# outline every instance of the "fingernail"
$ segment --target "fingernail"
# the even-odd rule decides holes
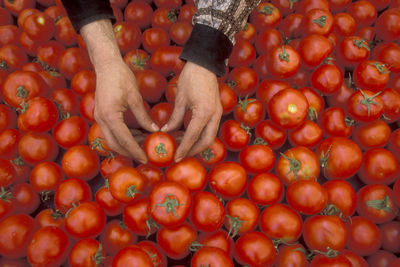
[[[154,131],[159,131],[159,127],[154,123],[153,122],[151,126],[153,130]]]
[[[163,130],[163,132],[167,130],[168,126],[166,123],[161,129],[162,132]]]

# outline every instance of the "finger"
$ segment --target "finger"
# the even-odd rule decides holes
[[[97,120],[97,124],[98,123],[102,133],[108,146],[110,147],[110,149],[124,156],[131,157],[130,153],[122,147],[120,145],[117,141],[115,137],[111,132],[108,127],[107,124],[105,124],[99,120]]]
[[[188,154],[188,155],[193,156],[203,151],[211,146],[217,134],[221,118],[222,112],[216,112],[208,123],[203,130],[200,137],[197,142],[193,145]]]
[[[147,163],[147,158],[144,152],[133,137],[129,130],[127,126],[123,123],[122,114],[119,116],[110,116],[109,120],[106,122],[113,126],[110,128],[111,132],[115,137],[120,146],[124,148],[128,152],[130,156],[142,163]]]
[[[128,101],[129,106],[132,112],[140,126],[144,129],[150,132],[155,132],[160,130],[158,126],[153,122],[145,108],[143,101],[139,101],[139,103],[136,102],[138,101]]]
[[[188,152],[192,147],[195,142],[197,141],[203,130],[210,118],[207,114],[198,112],[198,111],[193,110],[193,113],[192,118],[188,126],[181,142],[176,152],[175,156],[175,160],[176,162],[180,161],[183,157],[185,157]]]
[[[185,114],[186,108],[186,103],[183,97],[179,95],[178,95],[175,101],[174,107],[173,111],[169,120],[161,129],[161,131],[166,132],[172,131],[178,128],[181,124],[183,120]]]

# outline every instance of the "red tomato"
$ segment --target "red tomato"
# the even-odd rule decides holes
[[[87,181],[95,177],[99,171],[99,166],[100,164],[98,155],[87,145],[77,145],[68,149],[65,153],[62,158],[62,166],[63,170],[67,177],[79,178]]]
[[[14,183],[16,174],[15,170],[13,166],[10,161],[0,158],[0,186],[5,188],[10,185]]]
[[[388,148],[397,158],[400,158],[400,129],[399,129],[392,131],[391,137]]]
[[[21,134],[18,130],[11,128],[1,131],[0,132],[0,156],[4,159],[12,159],[17,157],[18,153],[18,145],[21,135]]]
[[[334,20],[333,25],[333,33],[335,34],[341,39],[345,37],[353,35],[357,30],[357,25],[355,20],[351,15],[347,13],[341,12],[342,13],[338,13],[334,14],[333,19]],[[351,2],[347,0],[344,0],[345,1],[349,3]],[[344,1],[342,0],[340,0],[339,1]]]
[[[262,232],[266,234],[269,238],[282,241],[288,243],[295,242],[300,236],[302,231],[303,223],[300,214],[287,205],[278,203],[269,206],[261,213],[259,226]]]
[[[52,133],[54,137],[57,144],[63,148],[70,148],[77,145],[81,145],[86,143],[87,139],[88,129],[88,124],[84,119],[79,116],[72,116],[58,122],[53,129]]]
[[[287,88],[291,88],[291,85],[287,82],[278,80],[266,79],[262,81],[261,81],[258,85],[256,93],[257,99],[258,99],[263,102],[264,106],[267,107],[270,100],[275,94],[282,90]]]
[[[190,221],[197,230],[203,232],[212,232],[217,231],[221,227],[224,222],[225,216],[225,210],[223,205],[219,199],[213,194],[205,191],[201,191],[196,193],[193,197],[193,203],[190,217]],[[209,211],[212,210],[212,213]]]
[[[51,17],[45,13],[39,12],[35,12],[30,15],[25,19],[23,23],[22,28],[31,39],[37,42],[42,43],[50,40],[54,36],[55,30],[55,24]]]
[[[248,100],[247,95],[243,101],[240,97],[238,104],[234,110],[234,118],[238,121],[249,127],[253,128],[260,122],[264,119],[265,115],[265,110],[263,105],[262,102],[254,98],[249,98]]]
[[[247,232],[254,230],[257,225],[259,216],[259,209],[254,203],[249,200],[245,198],[236,198],[229,201],[226,205],[225,225],[226,229],[229,229],[228,235],[233,239],[236,235],[240,235]]]
[[[148,135],[145,140],[143,144],[143,148],[147,156],[150,163],[158,167],[165,167],[169,165],[173,162],[176,149],[177,145],[175,140],[170,134],[162,132],[153,133]]]
[[[216,137],[210,147],[207,149],[198,154],[198,158],[203,165],[207,168],[209,168],[220,162],[224,161],[226,156],[226,149],[224,145],[221,140],[217,137]]]
[[[196,11],[196,8],[192,0],[192,3],[188,3],[191,1],[184,1],[186,2],[185,4],[181,6],[180,11],[179,9],[178,21],[185,21],[191,23],[192,23],[192,18]]]
[[[80,102],[79,105],[79,112],[81,116],[85,119],[91,124],[95,122],[94,115],[95,95],[95,93],[93,92],[88,92],[82,97]]]
[[[104,248],[105,253],[113,256],[118,253],[118,251],[131,244],[136,243],[136,236],[128,229],[124,225],[122,221],[112,220],[108,222],[100,236],[100,241]]]
[[[70,243],[69,239],[66,233],[62,230],[57,227],[53,226],[46,226],[41,228],[33,234],[32,238],[28,246],[27,251],[27,258],[31,266],[60,266],[66,259],[68,254],[68,250]]]
[[[221,82],[219,84],[219,91],[221,103],[223,110],[223,114],[225,115],[231,113],[234,109],[236,105],[237,101],[237,96],[235,92],[228,84]]]
[[[69,254],[68,258],[68,262],[71,267],[77,267],[81,266],[94,267],[102,263],[105,257],[105,253],[102,247],[101,243],[94,239],[81,239],[73,246]]]
[[[125,54],[124,59],[125,62],[131,70],[135,75],[139,70],[149,69],[149,61],[150,57],[147,52],[141,49],[135,49],[130,51],[129,51]]]
[[[352,3],[347,10],[348,13],[355,18],[356,21],[359,28],[367,26],[370,26],[376,19],[377,15],[377,11],[375,6],[370,2],[365,0],[360,0],[362,1],[354,2]]]
[[[119,169],[122,167],[126,166],[133,167],[133,163],[132,160],[124,156],[120,155],[109,155],[108,157],[101,161],[100,166],[100,172],[104,178],[108,179],[114,173]]]
[[[163,46],[158,48],[157,48],[151,56],[150,60],[150,64],[153,70],[157,71],[165,77],[172,75],[178,75],[181,71],[184,65],[184,61],[179,58],[180,53],[181,53],[183,48],[178,46]]]
[[[389,123],[396,121],[400,119],[400,109],[398,108],[400,105],[400,92],[390,88],[385,88],[382,93],[381,97],[384,103],[383,115],[384,115],[385,120]]]
[[[316,89],[321,93],[325,95],[331,95],[337,92],[340,88],[342,84],[343,80],[343,74],[341,70],[337,65],[333,64],[323,64],[314,70],[311,76],[311,83],[312,87]]]
[[[160,248],[159,245],[153,242],[145,240],[144,240],[136,244],[139,247],[147,253],[151,258],[153,265],[153,266],[166,267],[167,265],[167,260],[166,256],[162,253]]]
[[[52,208],[47,208],[49,209],[44,209],[37,214],[35,218],[35,220],[39,225],[39,227],[52,226],[59,227],[57,228],[63,229],[64,225],[64,219],[63,214],[62,214],[58,211],[53,210]]]
[[[354,83],[358,88],[362,88],[365,93],[368,89],[373,92],[377,92],[381,90],[385,87],[389,80],[390,71],[387,66],[387,65],[382,62],[378,61],[370,60],[364,60],[359,63],[356,67],[353,72]]]
[[[126,21],[129,21],[134,23],[139,26],[142,30],[149,27],[151,24],[151,20],[153,12],[152,8],[149,4],[144,1],[131,1],[126,7],[124,11],[124,16]]]
[[[208,232],[210,233],[202,232],[201,232],[197,240],[200,244],[199,246],[201,247],[203,246],[220,248],[221,249],[230,255],[231,255],[232,250],[234,242],[231,238],[229,238],[228,234],[229,233],[224,230],[221,229],[214,232]]]
[[[152,28],[162,28],[166,30],[170,30],[169,29],[177,20],[177,15],[175,9],[166,7],[158,7],[153,13],[151,18],[151,22]]]
[[[263,2],[258,4],[256,8],[251,12],[250,17],[250,22],[253,24],[257,31],[260,31],[267,28],[275,28],[276,25],[281,21],[282,17],[282,15],[279,9],[273,4],[265,2]]]
[[[209,184],[212,190],[218,195],[225,199],[231,199],[242,195],[246,187],[248,180],[248,175],[245,169],[238,163],[234,162],[225,161],[215,165],[210,171],[208,175]]]
[[[347,117],[345,112],[343,108],[333,106],[328,108],[323,111],[319,118],[319,123],[322,129],[325,136],[332,137],[349,137],[352,135],[354,127],[354,121]]]
[[[345,250],[347,249],[340,251],[340,255],[342,255],[346,257],[351,263],[353,267],[367,267],[369,266],[366,260],[361,256],[349,250]]]
[[[369,45],[367,41],[361,37],[357,36],[347,36],[341,41],[337,47],[337,58],[340,65],[345,65],[346,68],[353,69],[361,62],[368,59],[370,53],[370,49]]]
[[[23,10],[27,8],[34,8],[35,6],[35,1],[33,0],[18,0],[16,1],[4,1],[4,7],[8,9],[11,13],[12,15],[16,16]]]
[[[106,142],[103,134],[98,123],[94,122],[91,126],[88,133],[88,142],[89,144],[91,149],[95,151],[101,156],[106,156],[113,152],[111,151],[110,146],[108,146]]]
[[[244,97],[248,95],[252,95],[256,90],[257,89],[258,79],[256,72],[252,69],[246,66],[239,66],[234,68],[229,72],[227,84],[235,91],[236,95],[240,97]]]
[[[357,198],[355,190],[349,182],[342,180],[331,180],[323,184],[323,188],[327,191],[328,195],[328,204],[326,208],[325,208],[327,215],[337,215],[341,218],[344,216],[350,217],[354,214],[356,207]]]
[[[220,126],[219,137],[222,141],[228,150],[233,151],[238,151],[242,149],[248,145],[250,139],[249,132],[250,128],[246,127],[242,124],[242,125],[238,122],[234,120],[227,120]]]
[[[82,96],[89,92],[94,92],[96,87],[96,75],[94,71],[85,69],[78,72],[74,75],[71,81],[71,88],[77,95]]]
[[[316,180],[319,176],[320,170],[318,158],[314,152],[306,147],[298,146],[299,147],[294,147],[287,150],[283,153],[281,153],[281,156],[278,160],[276,166],[276,173],[280,178],[284,185],[288,185],[296,181],[301,180]]]
[[[261,139],[257,139],[262,143],[261,141],[264,141],[266,146],[267,145],[273,149],[278,149],[285,143],[287,135],[285,130],[282,129],[276,125],[270,120],[267,120],[260,122],[257,126],[255,130],[255,134],[257,138],[262,138]]]
[[[167,102],[159,102],[159,103],[153,106],[149,114],[154,123],[156,123],[160,128],[168,122],[173,111],[173,105]]]
[[[72,205],[81,202],[90,201],[92,198],[92,191],[89,185],[84,181],[80,179],[76,178],[68,178],[60,183],[56,191],[54,198],[55,207],[61,212],[65,214],[65,213],[74,206]]]
[[[379,227],[382,234],[382,248],[387,251],[393,252],[394,253],[398,253],[400,250],[400,222],[396,221],[390,221],[392,222],[385,223],[380,225]]]
[[[289,141],[290,142],[292,146],[304,146],[311,149],[315,147],[321,141],[323,137],[323,133],[321,128],[315,122],[308,120],[306,120],[303,124],[298,127],[294,129],[289,131],[288,135]]]
[[[281,45],[283,46],[278,46],[271,50],[271,52],[267,54],[267,61],[270,63],[266,65],[269,73],[278,78],[288,78],[293,75],[299,70],[300,64],[300,56],[298,52],[291,46],[287,45]]]
[[[359,255],[364,256],[370,255],[374,253],[381,247],[382,241],[382,235],[378,227],[372,221],[360,216],[356,216],[352,218],[351,223],[347,223],[347,248],[352,251]]]
[[[255,145],[250,145],[241,150],[239,154],[239,163],[245,168],[248,173],[253,174],[257,174],[270,171],[274,167],[275,163],[275,157],[274,153],[272,149],[266,145],[258,144],[253,144]]]
[[[175,226],[180,225],[185,221],[189,214],[192,203],[192,201],[189,190],[185,186],[175,182],[161,182],[154,187],[150,195],[150,213],[153,220],[157,223],[165,227],[171,227]]]
[[[377,20],[375,25],[377,37],[385,41],[393,41],[397,40],[400,36],[400,29],[398,25],[398,24],[400,20],[400,13],[398,9],[394,8],[390,8],[382,13]]]
[[[245,40],[239,40],[241,39],[237,40],[233,47],[231,54],[229,57],[228,63],[230,67],[249,66],[251,66],[254,61],[256,58],[256,51],[252,44],[249,41]]]
[[[151,103],[155,103],[159,101],[164,92],[167,85],[167,81],[161,74],[154,70],[149,69],[140,71],[135,74],[139,89],[143,98],[147,101]]]
[[[161,169],[154,166],[152,166],[148,164],[141,164],[136,168],[143,176],[147,181],[147,187],[144,192],[149,192],[153,189],[155,185],[164,180],[164,174]]]
[[[145,235],[150,236],[154,232],[158,225],[156,225],[150,216],[150,199],[147,197],[145,197],[125,206],[123,213],[123,221],[126,226],[135,234],[145,236]]]
[[[139,171],[132,167],[125,166],[127,167],[122,167],[112,174],[109,180],[109,188],[110,192],[115,199],[126,204],[134,202],[143,192],[146,185],[146,181]]]
[[[303,64],[308,68],[312,68],[316,67],[323,62],[324,59],[332,53],[333,49],[332,44],[329,39],[321,35],[315,34],[311,34],[301,40],[299,45],[298,52],[300,55]]]
[[[283,42],[281,34],[278,30],[274,29],[266,29],[258,33],[258,34],[255,41],[255,47],[258,54],[261,55],[271,52],[275,47],[282,46]]]
[[[192,24],[186,21],[176,21],[169,29],[169,34],[171,38],[171,40],[177,44],[178,45],[185,45],[185,44],[189,38],[193,28]]]
[[[21,33],[22,33],[21,29],[11,23],[11,25],[4,24],[4,25],[0,26],[0,44],[3,46],[9,44],[11,44],[18,45],[20,38]],[[0,8],[0,12],[1,14],[1,9]],[[1,25],[1,21],[0,24]]]
[[[283,245],[279,246],[279,250],[277,254],[276,262],[275,263],[276,267],[294,266],[303,267],[304,267],[308,266],[308,262],[306,258],[304,251],[303,253],[304,247],[300,244],[293,244],[288,245]]]
[[[48,192],[48,191],[52,192],[56,191],[58,186],[64,178],[64,174],[63,173],[60,165],[54,162],[43,162],[34,166],[30,174],[29,179],[34,191],[37,193]]]
[[[19,142],[18,147],[18,152],[20,156],[26,163],[30,165],[34,165],[46,161],[54,161],[58,154],[58,147],[54,139],[50,134],[46,133],[32,132],[28,132],[22,136]]]
[[[249,199],[253,202],[259,205],[269,205],[277,203],[281,201],[283,197],[283,193],[284,188],[282,182],[278,177],[273,174],[269,173],[262,173],[253,177],[250,181],[248,185],[247,192]]]
[[[122,21],[124,22],[119,22],[113,25],[114,34],[121,53],[124,54],[131,50],[139,48],[140,44],[141,44],[142,34],[140,29],[139,26],[129,21]]]
[[[391,134],[390,127],[386,123],[381,120],[377,120],[366,124],[361,124],[357,125],[354,131],[353,136],[353,140],[359,144],[363,149],[376,148],[383,147],[389,142]]]
[[[60,56],[58,60],[58,69],[60,72],[66,79],[71,80],[75,74],[82,70],[90,69],[90,60],[88,55],[86,51],[80,48],[75,47],[71,47],[64,50]]]
[[[182,0],[155,0],[154,2],[157,7],[163,7],[172,8],[176,9],[180,7],[182,3]]]
[[[232,258],[225,252],[221,249],[212,247],[202,247],[194,254],[191,260],[191,265],[192,267],[203,266],[220,266],[233,267],[234,265]]]
[[[124,207],[124,203],[121,202],[114,198],[109,189],[106,185],[105,185],[98,190],[95,195],[95,201],[102,207],[105,212],[107,216],[114,216],[118,215],[122,213]]]
[[[15,111],[9,106],[5,104],[0,104],[0,131],[2,131],[11,128],[15,128],[16,126],[17,117]]]
[[[127,266],[134,267],[150,267],[154,266],[150,257],[144,250],[135,245],[129,245],[119,251],[114,257],[112,261],[112,266],[119,267],[123,267]]]
[[[55,102],[57,107],[59,107],[58,110],[59,114],[61,118],[65,118],[70,117],[67,115],[77,115],[79,111],[78,110],[78,99],[76,95],[73,91],[66,88],[60,88],[52,91],[49,97],[53,102]]]
[[[310,267],[328,267],[332,266],[339,267],[352,267],[352,263],[344,256],[340,255],[333,257],[328,257],[324,255],[320,254],[314,257],[310,263]]]
[[[234,257],[237,262],[243,265],[260,266],[266,266],[271,265],[274,263],[276,256],[276,252],[273,244],[271,240],[267,236],[260,232],[255,231],[243,234],[236,242],[234,248]]]
[[[317,8],[314,8],[305,13],[302,19],[301,25],[302,35],[305,36],[312,34],[318,34],[326,36],[330,34],[333,29],[334,19],[332,15],[329,10]]]

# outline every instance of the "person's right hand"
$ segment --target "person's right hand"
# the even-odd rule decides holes
[[[94,113],[95,119],[99,125],[104,136],[107,144],[111,149],[122,155],[133,158],[143,163],[147,163],[147,158],[144,152],[139,145],[124,122],[124,113],[127,109],[131,109],[141,127],[150,132],[158,131],[159,127],[151,120],[144,106],[143,101],[136,82],[134,75],[121,58],[116,57],[115,60],[105,62],[100,66],[96,65],[96,77],[95,108]]]

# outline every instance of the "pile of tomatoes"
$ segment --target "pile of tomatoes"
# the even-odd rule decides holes
[[[177,163],[173,162],[174,153],[191,116],[188,110],[181,130],[169,133],[144,133],[130,111],[124,114],[125,121],[147,154],[150,163],[140,165],[110,150],[93,115],[96,77],[81,36],[75,32],[59,0],[1,0],[0,8],[0,266],[195,266],[275,266],[400,267],[400,128],[400,0],[280,0],[262,1],[250,15],[247,24],[235,37],[236,41],[224,75],[218,79],[223,114],[218,135],[211,147],[194,157],[187,157]],[[184,65],[179,55],[192,30],[192,18],[196,10],[192,0],[110,0],[116,18],[113,29],[124,60],[134,74],[151,118],[161,127],[168,121],[174,106],[178,76]]]

